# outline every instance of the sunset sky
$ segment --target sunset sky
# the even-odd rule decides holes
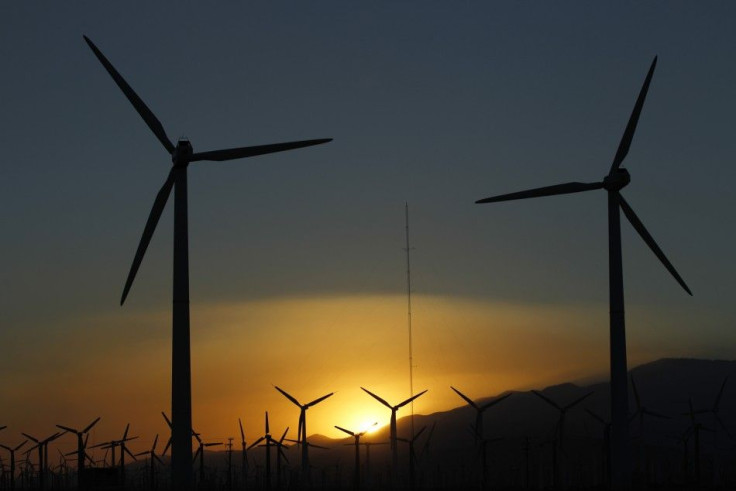
[[[21,442],[20,431],[45,437],[59,424],[81,427],[102,415],[91,441],[118,438],[129,421],[141,449],[167,430],[159,411],[170,411],[172,203],[167,207],[124,307],[118,306],[121,291],[153,200],[169,171],[170,158],[83,42],[83,33],[92,39],[159,118],[172,141],[187,136],[197,151],[314,138],[335,138],[326,145],[229,163],[197,162],[189,167],[190,287],[192,326],[193,426],[210,441],[236,437],[239,416],[251,441],[262,433],[263,411],[269,411],[275,433],[297,425],[298,410],[272,387],[277,384],[304,403],[335,390],[334,396],[308,412],[308,432],[340,437],[333,424],[355,429],[368,422],[388,423],[389,412],[360,390],[361,385],[394,403],[409,397],[403,203],[411,206],[415,389],[430,391],[416,401],[416,411],[424,414],[461,405],[450,383],[474,398],[561,382],[606,379],[608,367],[608,285],[606,195],[600,192],[479,206],[475,199],[564,181],[599,181],[607,172],[652,57],[660,58],[631,150],[624,164],[633,177],[623,194],[692,289],[693,298],[683,292],[626,222],[622,221],[629,367],[665,356],[736,359],[736,279],[734,211],[736,207],[736,65],[734,61],[736,5],[729,3],[639,2],[373,2],[360,4],[333,2],[240,4],[76,2],[72,5],[0,4],[0,101],[2,291],[0,295],[0,422],[2,443]]]

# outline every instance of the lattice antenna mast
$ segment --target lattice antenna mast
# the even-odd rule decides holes
[[[409,379],[410,389],[409,394],[411,397],[414,393],[413,386],[413,351],[412,328],[412,314],[411,291],[411,270],[410,253],[411,249],[410,245],[409,224],[409,215],[408,202],[405,202],[405,208],[406,252],[407,278],[407,315],[409,342]],[[412,438],[414,435],[414,400],[411,403],[411,430]]]

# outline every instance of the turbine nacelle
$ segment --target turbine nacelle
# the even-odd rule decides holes
[[[623,168],[617,168],[607,175],[603,180],[603,188],[609,191],[618,191],[629,184],[631,179],[629,172]]]
[[[185,139],[179,139],[172,155],[172,162],[174,166],[181,165],[185,165],[189,163],[193,154],[193,148],[189,140]]]

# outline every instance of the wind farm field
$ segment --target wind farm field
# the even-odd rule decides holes
[[[585,385],[566,383],[530,391],[511,391],[472,401],[482,412],[484,437],[475,434],[476,409],[458,398],[459,406],[447,411],[398,417],[397,426],[399,438],[397,474],[392,470],[389,427],[372,428],[359,441],[359,482],[355,481],[356,448],[352,436],[344,439],[308,434],[310,472],[308,484],[301,468],[301,445],[295,441],[296,414],[291,429],[270,427],[274,446],[267,448],[261,435],[246,435],[244,452],[236,414],[231,417],[232,437],[215,441],[206,435],[197,435],[193,443],[203,442],[204,454],[195,453],[195,476],[198,489],[384,489],[604,489],[608,463],[605,441],[609,418],[608,383]],[[632,369],[629,448],[632,460],[634,489],[736,489],[736,388],[733,384],[736,362],[692,359],[661,359]],[[118,454],[114,461],[110,445],[88,440],[88,489],[170,489],[167,435],[158,435],[158,449],[131,454],[117,443]],[[78,489],[73,435],[63,434],[49,443],[45,486],[49,489]],[[17,451],[15,464],[19,473],[15,489],[39,489],[35,452],[28,446]],[[8,462],[4,459],[0,489],[10,489]],[[14,440],[12,426],[0,433],[0,441]],[[561,425],[560,410],[548,402],[567,408]],[[138,435],[141,440],[151,440],[149,435]],[[411,445],[412,424],[416,437]],[[374,403],[366,394],[366,404]],[[134,406],[128,413],[135,418]],[[247,415],[258,420],[262,415]]]

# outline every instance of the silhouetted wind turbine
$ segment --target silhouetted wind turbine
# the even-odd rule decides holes
[[[266,455],[265,473],[266,489],[270,489],[271,487],[271,446],[278,446],[279,442],[272,438],[270,431],[268,413],[266,410],[265,415],[265,432],[264,436],[260,437],[247,448],[250,449],[258,445],[262,442],[265,441]]]
[[[692,295],[690,290],[621,194],[620,190],[630,183],[630,173],[625,169],[620,167],[629,150],[657,61],[656,56],[650,67],[608,174],[601,182],[589,183],[573,182],[491,197],[476,201],[476,203],[486,203],[572,193],[601,189],[605,189],[608,194],[610,329],[611,403],[612,427],[611,437],[612,451],[611,459],[612,475],[612,483],[615,490],[630,487],[630,469],[627,450],[628,428],[628,391],[622,261],[621,248],[620,209],[640,236],[667,269],[688,294]]]
[[[0,443],[0,447],[6,449],[10,454],[10,489],[11,491],[15,490],[15,467],[16,463],[15,458],[15,452],[25,445],[28,440],[24,440],[22,443],[14,447],[9,447]]]
[[[38,448],[38,464],[39,486],[41,490],[45,490],[45,480],[48,452],[48,444],[52,441],[63,435],[66,431],[62,432],[57,432],[45,439],[41,440],[37,439],[26,433],[22,433],[22,435],[36,443],[36,445],[28,449],[26,453],[30,453],[34,449]]]
[[[367,433],[368,429],[361,432],[354,432],[346,429],[339,426],[335,425],[335,428],[353,437],[354,438],[355,454],[355,461],[354,484],[355,488],[358,489],[360,488],[360,455],[359,451],[360,445],[360,437]],[[374,426],[378,423],[376,422],[371,426]]]
[[[172,488],[185,489],[192,487],[191,396],[189,313],[188,236],[187,201],[187,167],[191,162],[204,161],[226,161],[288,150],[329,142],[330,139],[308,140],[194,153],[191,142],[184,139],[178,140],[176,147],[167,136],[162,124],[91,40],[84,35],[85,41],[132,105],[171,156],[173,166],[155,200],[146,224],[121,297],[121,306],[125,300],[172,189],[175,188],[174,207],[174,266],[173,291],[172,381]]]
[[[396,414],[399,409],[424,394],[428,390],[425,390],[413,396],[394,406],[391,405],[386,401],[375,394],[362,387],[361,388],[362,390],[391,410],[390,427],[390,447],[392,454],[392,467],[395,474],[398,469],[398,454],[397,439]]]
[[[414,445],[416,441],[426,429],[426,426],[423,426],[419,431],[410,438],[397,437],[397,441],[400,441],[408,444],[409,448],[409,488],[414,490],[416,482],[416,454]]]
[[[479,440],[484,439],[483,428],[483,414],[486,410],[502,401],[512,395],[512,392],[497,398],[481,406],[477,404],[453,386],[449,387],[454,391],[472,407],[476,410],[476,417],[474,434],[475,436],[475,443],[477,447]]]
[[[277,386],[273,387],[293,403],[300,408],[300,414],[298,424],[297,443],[307,442],[306,415],[307,410],[312,407],[333,395],[334,391],[305,404],[302,404],[295,398],[282,389]],[[309,483],[309,464],[308,451],[309,445],[305,444],[301,446],[301,463],[303,476],[307,483]]]
[[[147,455],[149,459],[149,486],[151,490],[156,489],[156,481],[155,477],[156,473],[155,464],[157,460],[163,467],[164,463],[158,456],[155,452],[158,440],[158,434],[156,434],[151,448],[150,450],[145,451],[135,454],[136,457],[139,456]]]
[[[127,424],[121,439],[117,440],[112,440],[107,442],[103,442],[95,445],[89,448],[93,448],[112,449],[112,458],[111,460],[113,468],[116,464],[115,451],[116,447],[120,447],[120,461],[119,461],[121,481],[125,483],[125,454],[127,453],[133,460],[137,460],[127,447],[126,442],[137,439],[139,436],[128,437],[128,435],[130,424]]]
[[[564,424],[567,411],[581,402],[592,394],[594,392],[590,392],[578,398],[572,402],[564,406],[561,406],[536,390],[530,391],[559,411],[559,418],[555,428],[553,441],[554,455],[554,461],[553,463],[555,475],[554,473],[555,480],[554,485],[555,489],[559,489],[560,470],[559,467],[559,455],[563,449],[564,431]]]
[[[247,476],[248,471],[247,448],[245,436],[241,420],[242,419],[238,418],[239,427],[241,436],[242,455],[241,462],[241,469],[243,484],[241,485],[246,486]]]
[[[199,455],[199,481],[202,488],[205,481],[204,466],[204,448],[212,446],[219,446],[223,444],[222,442],[209,442],[207,443],[202,441],[198,433],[193,433],[193,435],[196,439],[198,443],[198,448],[194,455],[192,465],[196,460]]]
[[[59,428],[71,433],[77,434],[77,475],[78,485],[80,488],[84,488],[86,484],[84,481],[86,475],[84,470],[85,466],[86,454],[85,450],[86,444],[86,438],[84,437],[95,425],[101,418],[98,417],[81,431],[73,428],[61,425],[55,425]]]

